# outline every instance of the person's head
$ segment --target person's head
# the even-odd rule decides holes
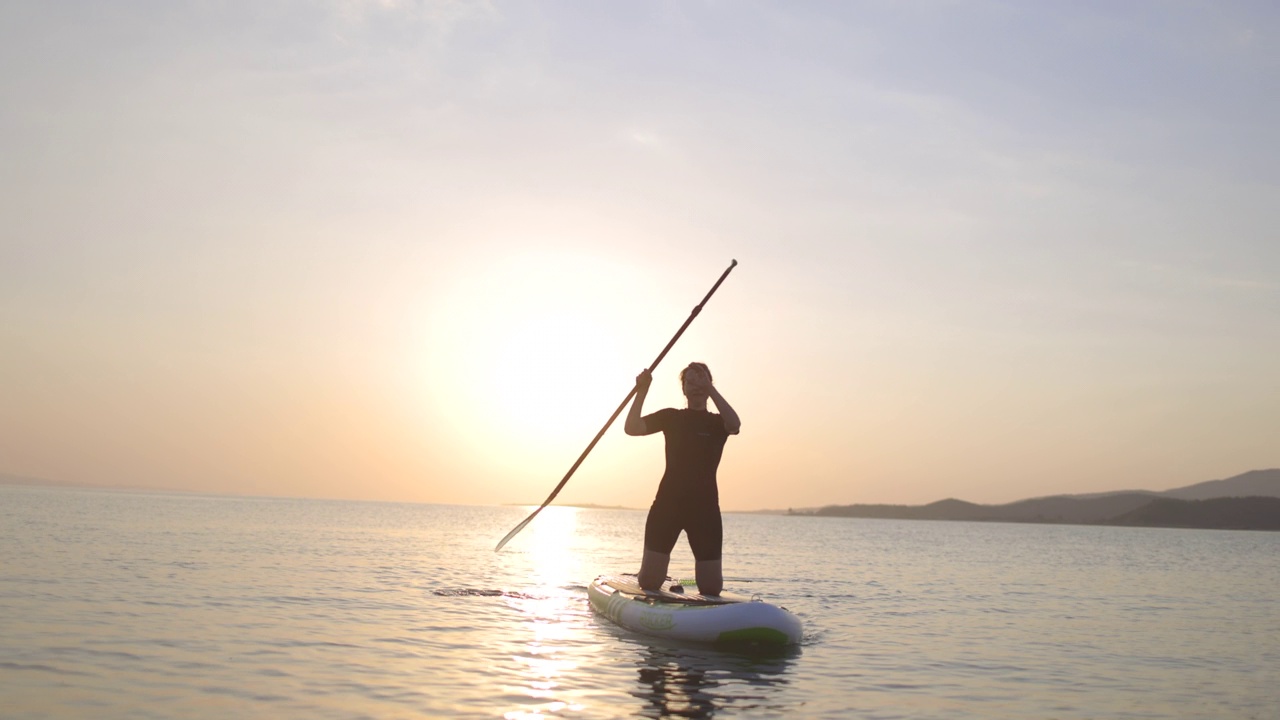
[[[692,362],[680,372],[679,376],[684,394],[688,398],[701,397],[705,398],[712,383],[712,375],[707,365],[700,362]]]

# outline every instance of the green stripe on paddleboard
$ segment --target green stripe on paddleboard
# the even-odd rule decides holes
[[[727,642],[740,643],[753,642],[782,645],[788,643],[789,639],[786,633],[772,628],[762,627],[755,627],[723,632],[718,635],[716,642]]]

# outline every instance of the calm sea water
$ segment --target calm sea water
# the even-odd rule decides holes
[[[549,509],[498,555],[491,549],[528,509],[234,498],[0,486],[0,715],[9,718],[817,717],[862,718],[1276,718],[1280,701],[1280,534],[726,515],[727,587],[785,605],[804,619],[807,640],[792,652],[759,656],[663,643],[618,629],[590,612],[584,587],[595,574],[636,569],[644,516],[636,511]],[[673,575],[691,576],[693,559],[682,545],[672,560]]]

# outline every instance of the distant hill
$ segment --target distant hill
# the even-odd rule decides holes
[[[922,506],[894,505],[869,505],[827,506],[808,513],[798,512],[794,514],[811,514],[821,516],[862,517],[871,518],[900,519],[940,519],[963,520],[984,520],[992,512],[989,507],[953,499],[948,499]]]
[[[184,492],[167,488],[139,485],[102,485],[70,481],[49,479],[0,473],[0,485],[13,485],[86,489],[97,490],[120,490],[143,491],[176,492]]]
[[[921,506],[893,505],[859,505],[827,506],[814,511],[792,513],[837,517],[974,521],[1136,525],[1244,529],[1280,529],[1280,468],[1248,472],[1231,478],[1209,481],[1163,492],[1135,491],[1042,497],[1000,505],[984,505],[949,499]],[[1199,505],[1194,501],[1213,501]]]
[[[1144,506],[1110,520],[1107,524],[1120,525],[1215,529],[1260,530],[1280,530],[1280,498],[1270,497],[1221,497],[1204,500],[1182,500],[1171,498],[1157,498]]]
[[[1185,500],[1202,500],[1227,497],[1280,497],[1280,469],[1268,469],[1251,471],[1226,479],[1209,481],[1167,491],[1161,494],[1167,497]]]
[[[51,480],[26,476],[4,474],[0,474],[0,485],[27,485],[50,486],[72,486],[75,484],[67,482]]]
[[[1028,522],[1096,523],[1136,509],[1149,503],[1158,496],[1154,494],[1133,492],[1085,498],[1059,496],[1026,500],[1003,505],[981,505],[954,499],[940,501],[922,506],[890,505],[857,505],[825,507],[811,513],[820,516],[909,519]]]

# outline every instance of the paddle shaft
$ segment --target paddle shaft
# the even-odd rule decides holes
[[[634,385],[624,399],[542,504],[531,514],[509,532],[495,547],[495,552],[499,551],[546,507],[551,503],[611,425],[632,400],[637,390]],[[736,258],[714,284],[699,304],[693,308],[692,312],[649,367],[648,371],[652,373],[692,322],[737,264]]]

